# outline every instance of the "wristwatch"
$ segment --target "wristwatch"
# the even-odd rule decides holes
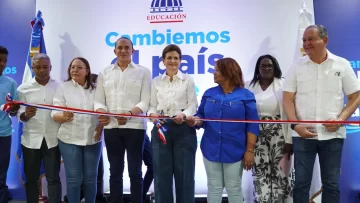
[[[295,127],[295,126],[299,124],[291,124],[290,127],[293,131]]]

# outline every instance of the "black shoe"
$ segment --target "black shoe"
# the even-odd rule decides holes
[[[68,203],[66,202],[68,202],[67,195],[65,195],[64,198],[64,202]]]
[[[96,196],[96,203],[108,203],[108,200],[106,196],[102,195],[103,196]]]

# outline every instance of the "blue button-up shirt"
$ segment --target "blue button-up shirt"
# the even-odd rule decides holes
[[[0,75],[0,106],[6,103],[6,96],[9,92],[12,96],[13,100],[17,100],[17,86],[16,82],[12,79],[4,75]],[[8,136],[12,134],[12,123],[11,119],[7,113],[5,112],[0,110],[0,136]]]
[[[204,121],[203,123],[204,133],[201,142],[201,149],[204,157],[210,161],[224,163],[234,163],[242,160],[246,150],[247,134],[249,131],[257,136],[259,135],[259,123],[245,123]],[[220,85],[209,89],[204,94],[196,116],[203,118],[215,119],[258,120],[258,115],[256,107],[256,101],[254,95],[248,90],[244,88],[235,88],[232,93],[224,94]]]

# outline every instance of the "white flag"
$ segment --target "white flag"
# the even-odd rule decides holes
[[[306,7],[305,3],[303,3],[302,7],[299,12],[299,21],[298,34],[297,43],[294,60],[296,61],[297,60],[302,57],[306,55],[305,51],[302,47],[302,43],[303,45],[302,39],[305,29],[309,26],[314,24],[314,19],[312,13],[309,12]],[[315,202],[319,202],[317,200],[322,197],[321,196],[321,190],[322,186],[320,168],[318,156],[317,154],[315,161],[311,186],[310,193],[310,200],[314,200],[314,198],[316,198]]]

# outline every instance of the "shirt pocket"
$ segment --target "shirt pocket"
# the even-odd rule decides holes
[[[337,93],[341,93],[342,91],[342,78],[340,76],[334,75],[331,74],[326,76],[323,85],[324,83],[324,89],[328,91],[328,92]]]
[[[231,102],[223,102],[222,108],[223,110],[223,118],[230,119],[245,119],[245,106],[243,101],[233,101]]]
[[[297,77],[297,93],[309,93],[311,91],[315,84],[311,84],[314,82],[312,82],[312,78],[310,76],[306,75],[302,75]]]
[[[105,81],[103,84],[104,91],[106,96],[107,96],[107,101],[110,97],[111,99],[115,94],[116,85],[114,81]]]
[[[204,106],[204,114],[205,118],[218,118],[220,117],[219,113],[220,109],[220,105],[221,105],[220,101],[218,101],[212,98],[208,98],[207,100],[206,98],[206,102]]]
[[[133,95],[137,95],[139,96],[141,92],[141,87],[142,81],[140,80],[127,80],[126,83],[126,92],[129,94]]]

